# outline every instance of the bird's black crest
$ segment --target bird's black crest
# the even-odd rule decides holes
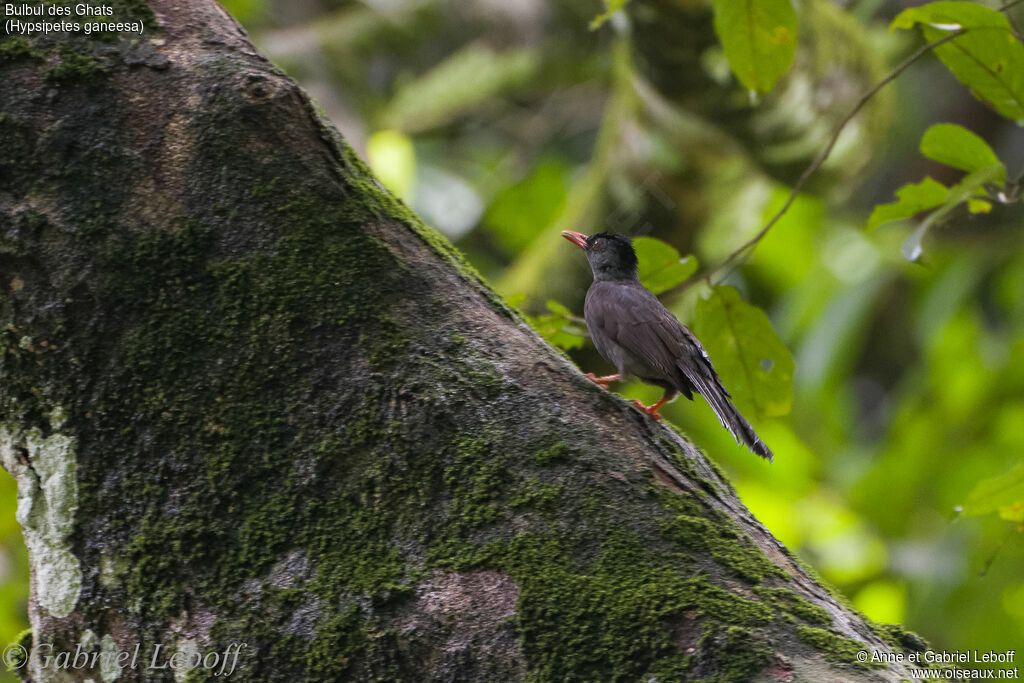
[[[605,232],[592,235],[587,238],[587,253],[593,264],[594,260],[590,255],[601,255],[599,262],[603,262],[616,271],[635,274],[638,267],[638,260],[630,238],[619,234]]]

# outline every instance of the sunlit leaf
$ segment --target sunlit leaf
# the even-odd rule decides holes
[[[796,13],[790,0],[713,0],[715,31],[722,45],[732,70],[743,86],[749,90],[765,93],[770,91],[778,79],[787,71],[793,60],[797,41],[798,26]]]
[[[639,276],[642,283],[655,295],[680,284],[696,272],[698,266],[697,259],[692,255],[682,258],[674,247],[656,238],[638,237],[632,241],[639,260]]]
[[[865,586],[853,597],[853,605],[866,616],[875,621],[885,623],[901,623],[905,621],[906,612],[907,592],[906,586],[901,582],[884,579],[872,581]]]
[[[885,204],[877,205],[874,209],[868,221],[867,228],[871,229],[887,222],[909,218],[921,212],[941,205],[945,202],[950,189],[929,177],[925,177],[921,182],[908,184],[896,191],[897,201]]]
[[[606,22],[611,16],[625,5],[629,0],[604,0],[607,7],[606,11],[593,19],[589,25],[589,30],[596,30]]]
[[[908,29],[921,23],[924,37],[929,43],[950,35],[952,31],[965,30],[963,34],[935,48],[934,52],[959,81],[969,87],[976,97],[989,103],[1002,115],[1019,122],[1024,121],[1024,45],[1016,37],[1009,22],[1004,14],[973,2],[942,1],[904,10],[893,21],[889,29]]]
[[[773,328],[766,314],[760,309],[743,301],[736,288],[721,286],[713,288],[710,296],[697,304],[693,327],[695,333],[705,347],[724,385],[740,410],[763,418],[788,414],[791,406],[794,363],[788,350]]]
[[[997,156],[983,139],[965,128],[955,124],[944,123],[931,126],[925,133],[921,142],[920,151],[928,158],[964,171],[972,172],[991,166],[997,166],[1003,169],[1001,174],[994,182],[1005,183],[1005,168]]]
[[[1014,506],[1024,501],[1024,462],[1021,462],[1004,474],[983,480],[976,484],[961,507],[960,512],[967,516],[972,516],[988,514],[1006,506]]]
[[[918,227],[907,239],[901,247],[901,252],[908,261],[916,261],[923,251],[922,242],[928,231],[959,205],[965,202],[976,193],[983,193],[985,185],[995,181],[1001,174],[1005,176],[1005,168],[1000,164],[980,169],[969,174],[957,185],[949,189],[947,197],[942,206],[927,216]]]
[[[374,172],[384,185],[398,197],[408,200],[413,190],[416,174],[416,156],[413,144],[410,138],[398,130],[382,130],[372,134],[367,141],[367,155],[369,163]]]
[[[1024,523],[1024,499],[1007,506],[1001,506],[999,509],[999,514],[1000,518],[1011,522]]]
[[[983,213],[988,213],[992,210],[992,205],[989,201],[982,199],[977,199],[973,198],[968,200],[968,210],[972,213],[976,214]]]

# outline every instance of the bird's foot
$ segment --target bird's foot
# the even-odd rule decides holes
[[[669,398],[666,396],[650,406],[646,406],[640,401],[634,398],[632,402],[640,411],[650,416],[659,421],[663,420],[658,411],[663,405],[669,401]]]
[[[660,407],[660,403],[649,406],[645,406],[642,402],[633,398],[632,402],[637,409],[659,421],[662,420],[662,416],[657,412]]]
[[[597,376],[593,373],[586,373],[585,377],[595,383],[607,389],[609,384],[620,379],[620,375],[616,374],[604,376]]]

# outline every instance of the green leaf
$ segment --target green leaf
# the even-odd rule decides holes
[[[988,200],[972,198],[968,200],[968,209],[972,214],[984,213],[988,213],[992,210],[992,205]]]
[[[718,286],[713,289],[709,297],[698,302],[695,313],[694,331],[705,347],[724,385],[741,411],[761,418],[788,415],[792,402],[792,381],[794,364],[788,349],[775,332],[766,314],[760,309],[743,301],[738,291],[733,287]]]
[[[566,306],[554,300],[548,300],[546,303],[548,310],[557,315],[560,315],[568,319],[572,318],[572,313]]]
[[[484,221],[502,247],[514,254],[521,252],[538,234],[549,226],[564,210],[567,195],[569,168],[565,163],[553,158],[545,158],[538,163],[535,169],[518,183],[506,187],[498,193],[485,213]]]
[[[1001,506],[999,509],[999,514],[1000,518],[1009,521],[1019,523],[1017,524],[1024,523],[1024,499],[1017,501],[1010,505],[1006,506]]]
[[[984,194],[984,186],[995,181],[1001,174],[1005,178],[1005,168],[1000,164],[979,169],[967,175],[960,183],[949,189],[946,199],[942,206],[929,215],[908,238],[901,247],[901,252],[908,261],[917,261],[923,250],[922,243],[925,236],[932,226],[937,223],[960,204],[968,201],[975,194]]]
[[[991,513],[1005,507],[1017,507],[1024,499],[1024,462],[1021,462],[1004,474],[978,482],[972,490],[964,503],[959,509],[961,513],[967,516],[975,516]]]
[[[1024,45],[1016,37],[1008,20],[1002,13],[972,2],[943,1],[904,10],[893,21],[889,29],[908,29],[921,23],[924,38],[931,43],[962,29],[965,33],[934,49],[936,55],[961,83],[969,87],[976,97],[991,104],[1000,114],[1020,123],[1024,121]]]
[[[929,177],[925,177],[921,182],[908,184],[896,191],[897,201],[890,203],[878,205],[874,208],[867,225],[869,230],[887,222],[909,218],[921,212],[941,205],[945,202],[950,189]]]
[[[798,29],[797,17],[790,0],[713,0],[715,31],[721,43],[732,70],[743,86],[749,90],[765,93],[770,91],[776,82],[788,69],[794,59]]]
[[[1004,169],[996,181],[1005,184],[1005,167],[986,142],[980,137],[963,127],[955,124],[944,123],[931,126],[925,133],[921,141],[920,150],[926,157],[955,168],[969,172],[973,172],[991,166],[998,166]]]
[[[589,29],[593,31],[599,28],[616,12],[624,6],[629,0],[604,0],[607,8],[606,11],[593,19],[589,25]]]
[[[546,307],[553,313],[536,317],[526,316],[528,320],[547,342],[561,349],[567,350],[583,346],[585,331],[579,325],[569,309],[557,301],[549,300]]]
[[[659,294],[683,282],[696,272],[698,265],[697,260],[693,255],[682,258],[674,247],[656,238],[640,237],[633,240],[633,245],[639,259],[639,279],[653,294]]]

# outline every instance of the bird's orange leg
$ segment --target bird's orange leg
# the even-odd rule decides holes
[[[662,416],[657,411],[672,398],[666,393],[660,400],[650,406],[645,406],[643,403],[636,399],[632,400],[633,404],[642,412],[652,417],[657,420],[662,420]]]
[[[617,381],[621,379],[620,375],[616,374],[598,377],[593,373],[586,373],[584,377],[607,389],[608,385],[613,382]]]

